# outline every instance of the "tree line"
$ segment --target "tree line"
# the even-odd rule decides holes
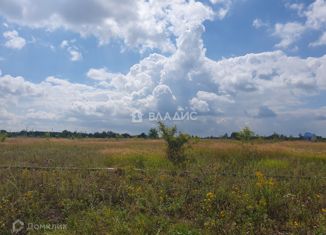
[[[69,138],[73,139],[78,138],[123,138],[141,138],[156,139],[160,137],[159,132],[159,128],[151,128],[146,134],[145,132],[135,135],[127,133],[118,133],[111,131],[106,131],[90,133],[80,132],[75,131],[73,132],[66,130],[60,132],[56,131],[35,131],[31,130],[29,131],[25,130],[14,132],[4,130],[0,130],[0,141],[5,139],[7,137],[28,137],[51,138]],[[326,141],[325,137],[315,135],[309,132],[295,136],[291,136],[275,133],[271,134],[273,135],[264,136],[256,134],[246,126],[245,128],[238,132],[232,132],[229,136],[228,132],[221,136],[210,136],[204,137],[190,136],[205,139],[220,139],[243,140],[253,140],[257,139],[274,140],[303,140],[322,141]]]

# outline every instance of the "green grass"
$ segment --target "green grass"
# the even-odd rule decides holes
[[[234,141],[200,140],[188,153],[189,160],[185,169],[175,168],[165,157],[165,144],[159,140],[95,140],[9,139],[0,144],[0,166],[42,166],[49,167],[66,166],[83,168],[96,167],[118,167],[124,170],[114,172],[102,170],[97,171],[81,170],[40,170],[0,169],[0,234],[11,234],[10,230],[12,222],[19,218],[27,224],[67,224],[67,230],[50,230],[28,231],[32,234],[117,234],[282,234],[326,234],[326,212],[326,143],[287,142],[271,143],[264,142],[244,144]],[[289,178],[280,178],[276,176],[289,176]]]

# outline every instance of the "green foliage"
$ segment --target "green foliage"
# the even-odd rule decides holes
[[[158,139],[159,138],[159,134],[157,129],[156,128],[152,128],[149,130],[148,137],[151,139]]]
[[[248,127],[243,128],[238,134],[237,133],[239,139],[245,142],[250,141],[254,136],[255,138],[255,133]]]
[[[0,133],[0,142],[4,142],[5,141],[7,136],[6,133]]]
[[[44,138],[45,138],[49,139],[51,136],[50,132],[45,132],[44,134]]]
[[[163,139],[166,141],[167,145],[167,157],[173,164],[178,165],[183,164],[186,160],[186,150],[189,145],[186,145],[189,143],[190,137],[189,135],[182,133],[177,134],[177,130],[176,126],[170,127],[165,126],[162,122],[159,122],[159,129]]]
[[[201,140],[191,149],[197,163],[187,165],[187,171],[173,167],[171,162],[165,158],[163,140],[151,141],[142,139],[114,140],[67,140],[57,139],[53,140],[18,138],[0,146],[1,165],[88,167],[122,167],[123,173],[101,170],[35,170],[7,168],[0,169],[0,234],[10,234],[12,222],[18,218],[26,224],[67,224],[67,230],[56,230],[22,231],[21,234],[142,234],[185,234],[189,235],[204,234],[326,234],[325,174],[326,170],[326,143],[315,143],[291,141],[272,143],[261,142],[245,145],[250,151],[244,153],[242,144],[236,141],[222,140]],[[288,178],[276,177],[278,175],[289,176]],[[310,175],[314,177],[308,178],[297,178]]]

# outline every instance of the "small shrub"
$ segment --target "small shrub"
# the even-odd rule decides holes
[[[185,151],[189,145],[187,145],[190,139],[190,136],[186,134],[182,133],[177,134],[177,130],[176,126],[170,127],[165,126],[162,122],[159,122],[159,129],[163,139],[167,142],[167,157],[173,164],[178,165],[183,164],[186,160],[186,155]]]
[[[4,142],[6,139],[7,135],[4,133],[0,133],[0,142]]]
[[[246,142],[250,140],[254,137],[255,137],[255,133],[248,127],[243,128],[238,134],[237,132],[237,137],[244,142]]]

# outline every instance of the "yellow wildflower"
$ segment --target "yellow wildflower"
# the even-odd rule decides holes
[[[25,197],[28,199],[32,199],[33,197],[33,191],[28,191],[25,193]]]
[[[214,193],[210,192],[208,192],[206,196],[209,198],[214,196]]]
[[[294,221],[293,224],[294,227],[298,227],[299,225],[300,224],[296,221]]]

